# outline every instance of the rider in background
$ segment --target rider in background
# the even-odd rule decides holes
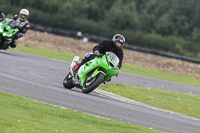
[[[120,62],[119,63],[119,68],[123,67],[122,66],[123,56],[124,56],[122,48],[123,47],[125,43],[125,39],[123,35],[119,34],[117,34],[111,39],[113,40],[105,40],[103,41],[98,45],[93,48],[93,54],[97,56],[101,56],[99,55],[104,54],[107,52],[112,52],[118,56]],[[84,58],[74,66],[72,70],[74,71],[72,72],[76,72],[80,67],[82,65],[90,60],[91,60],[91,53],[87,53],[85,57],[86,58]]]
[[[11,44],[10,42],[10,47],[14,48],[18,45],[17,44],[19,38],[24,36],[27,31],[30,27],[30,25],[27,19],[29,15],[29,11],[26,9],[21,9],[19,13],[20,14],[17,14],[10,18],[9,25],[12,28],[18,28],[19,30],[19,32],[17,32],[12,40]]]

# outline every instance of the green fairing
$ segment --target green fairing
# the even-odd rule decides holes
[[[9,19],[7,19],[9,18],[5,19],[1,22],[0,23],[0,49],[4,48],[11,42],[14,37],[14,35],[20,30],[17,28],[10,29],[12,28],[7,24],[9,23]]]
[[[118,66],[119,62],[119,60],[117,56],[113,53],[111,52],[107,52],[106,54],[101,57],[96,57],[92,60],[88,62],[81,66],[78,72],[78,76],[82,86],[83,86],[88,77],[92,74],[92,78],[94,78],[96,76],[100,73],[104,74],[105,76],[105,78],[103,82],[107,81],[113,76],[118,74],[119,70]],[[97,71],[96,69],[99,67],[99,68]]]

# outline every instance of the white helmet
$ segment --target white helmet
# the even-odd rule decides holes
[[[124,46],[125,42],[125,40],[124,36],[120,34],[118,34],[114,35],[114,37],[112,39],[113,42],[116,47],[120,49],[121,48]],[[116,44],[117,41],[121,43],[121,46],[119,48]]]
[[[19,13],[20,19],[22,21],[28,20],[27,19],[29,15],[29,11],[26,9],[21,9]]]

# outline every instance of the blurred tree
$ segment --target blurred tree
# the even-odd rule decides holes
[[[95,2],[88,2],[87,5],[86,10],[87,18],[90,19],[94,20],[95,21],[103,20],[103,14],[104,16],[103,8],[102,11],[100,7],[99,9],[99,5]]]
[[[65,16],[79,18],[87,18],[86,10],[87,6],[87,4],[86,0],[66,0],[59,9],[59,13]]]
[[[185,36],[183,37],[189,36],[193,29],[192,26],[192,19],[194,12],[196,1],[197,0],[189,0],[191,1],[185,0],[173,0],[171,10],[170,8],[169,16],[171,23],[172,21],[173,27],[173,33],[171,34],[178,36]]]
[[[133,1],[128,3],[129,2],[123,2],[123,0],[117,0],[119,1],[115,2],[106,15],[106,16],[105,20],[107,21],[107,25],[112,27],[113,28],[124,30],[125,29],[133,29],[137,27],[139,23],[139,20],[136,13],[135,8],[135,3]]]
[[[195,28],[191,34],[191,41],[198,42],[200,42],[200,29],[199,28]]]
[[[164,14],[160,17],[156,23],[156,33],[163,35],[171,35],[173,31],[173,26],[172,22],[170,22],[169,18],[169,14],[167,13],[165,14]]]
[[[0,14],[2,12],[6,13],[10,11],[12,9],[8,6],[11,4],[11,1],[0,0]]]

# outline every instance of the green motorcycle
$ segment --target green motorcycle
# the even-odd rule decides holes
[[[119,59],[114,53],[110,52],[106,52],[106,54],[99,57],[97,57],[92,54],[93,58],[93,59],[89,61],[82,65],[76,73],[73,73],[72,69],[77,62],[78,62],[79,58],[78,56],[75,56],[70,66],[70,71],[63,81],[63,86],[68,89],[73,89],[71,88],[76,87],[81,88],[83,93],[87,93],[87,94],[91,92],[98,87],[101,83],[105,83],[111,79],[111,77],[116,76],[118,75],[119,69],[118,65],[119,63]]]
[[[5,49],[7,48],[14,37],[14,35],[20,30],[17,28],[11,28],[9,25],[9,18],[5,18],[5,14],[3,13],[1,13],[1,15],[3,18],[3,19],[0,23],[0,49]]]

